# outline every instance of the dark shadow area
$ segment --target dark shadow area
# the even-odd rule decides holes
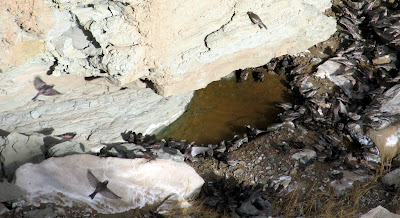
[[[0,137],[7,137],[10,133],[10,132],[0,129]]]
[[[252,186],[240,183],[232,177],[226,178],[217,176],[212,171],[206,173],[202,176],[206,181],[202,188],[197,200],[204,203],[202,205],[203,209],[197,212],[201,213],[205,213],[204,216],[211,217],[217,215],[225,214],[231,217],[234,216],[246,217],[253,216],[266,216],[271,215],[274,210],[270,202],[270,201],[275,199],[276,191],[272,185],[262,185],[260,184]]]
[[[94,46],[96,48],[101,48],[100,44],[97,41],[90,31],[87,30],[81,25],[79,20],[77,16],[75,16],[73,17],[77,20],[76,21],[75,23],[78,28],[82,30],[83,34],[87,37],[87,40],[91,42]]]
[[[54,128],[44,128],[41,130],[37,132],[44,135],[51,135],[54,130]]]
[[[55,62],[54,60],[52,67],[51,65],[49,69],[46,73],[48,75],[52,75],[52,74],[57,66],[58,64],[58,60],[59,59],[55,58]]]
[[[104,78],[100,76],[91,76],[89,77],[84,77],[84,80],[87,81],[92,81],[100,78]]]
[[[144,83],[146,86],[146,88],[150,88],[151,89],[156,93],[157,93],[157,90],[155,84],[150,80],[146,78],[144,79],[140,79],[140,81]]]

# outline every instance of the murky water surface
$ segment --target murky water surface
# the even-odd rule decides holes
[[[250,75],[248,80],[240,83],[236,83],[236,79],[233,75],[230,79],[223,79],[209,84],[206,88],[196,91],[194,96],[185,113],[176,121],[167,127],[158,134],[157,138],[165,138],[184,139],[189,142],[194,141],[199,144],[217,143],[224,139],[230,139],[236,134],[241,134],[245,133],[245,125],[249,124],[260,129],[266,128],[269,125],[278,121],[277,114],[283,111],[275,106],[278,103],[292,101],[290,94],[290,90],[283,85],[285,82],[284,78],[274,73],[269,73],[265,72],[265,81],[261,83],[255,81]]]

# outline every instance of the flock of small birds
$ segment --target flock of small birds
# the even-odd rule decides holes
[[[285,111],[279,115],[282,122],[298,122],[310,129],[321,134],[313,147],[322,155],[331,160],[344,160],[343,155],[346,155],[346,146],[342,146],[342,140],[346,134],[361,145],[362,150],[367,153],[380,154],[373,142],[364,133],[364,127],[382,128],[399,120],[400,116],[389,112],[383,113],[378,110],[381,104],[388,98],[387,92],[396,87],[400,79],[399,63],[397,59],[400,48],[400,10],[398,1],[381,1],[380,6],[375,6],[376,1],[369,2],[364,0],[356,1],[344,0],[332,10],[340,16],[338,22],[342,29],[342,48],[329,60],[341,65],[341,71],[333,72],[330,79],[337,81],[338,89],[331,93],[321,93],[308,79],[316,75],[313,73],[306,75],[301,72],[305,66],[297,65],[290,56],[273,60],[266,66],[268,70],[281,74],[286,74],[290,79],[289,85],[294,92],[299,94],[301,100],[296,103],[283,103],[276,105]],[[125,142],[143,146],[146,150],[143,157],[150,160],[158,158],[152,151],[161,149],[167,153],[174,154],[181,152],[187,160],[196,161],[200,155],[212,157],[231,165],[235,161],[229,159],[229,153],[239,148],[245,143],[266,132],[246,125],[247,132],[241,136],[236,135],[232,140],[224,140],[216,145],[198,146],[193,142],[187,144],[185,140],[165,139],[157,141],[154,136],[145,135],[131,131],[120,134]],[[100,182],[89,169],[87,177],[96,191],[89,196],[93,199],[98,192],[107,197],[115,199],[121,198],[106,187],[108,181]],[[48,85],[37,76],[34,80],[34,85],[39,93],[31,100],[35,101],[39,95],[56,95],[60,93],[54,89],[54,85]],[[267,210],[271,206],[262,201],[253,189],[247,197],[254,202],[259,201],[263,206],[263,210]],[[258,16],[252,12],[248,12],[249,19],[261,28],[267,28]],[[248,79],[249,70],[241,70],[236,73],[238,83]],[[257,82],[264,82],[264,73],[257,72],[252,75]],[[105,146],[100,152],[99,156],[105,157],[110,156]],[[67,140],[73,138],[74,133],[57,136]],[[333,129],[336,134],[329,134]],[[216,187],[208,187],[209,191]]]
[[[310,78],[315,77],[315,72],[308,74],[301,73],[305,66],[296,64],[289,55],[280,60],[272,61],[267,65],[268,70],[272,70],[278,73],[288,71],[287,75],[292,78],[289,84],[292,90],[300,95],[297,104],[289,103],[283,103],[276,105],[285,111],[279,115],[282,122],[297,122],[320,134],[314,148],[329,159],[342,159],[348,152],[342,141],[348,135],[361,146],[362,153],[359,159],[371,155],[379,156],[379,151],[372,141],[365,133],[365,127],[381,129],[399,120],[400,116],[394,112],[383,112],[379,110],[383,102],[389,101],[394,96],[389,94],[400,90],[398,83],[400,76],[397,54],[400,49],[400,14],[398,2],[392,3],[385,1],[379,6],[375,6],[375,2],[342,0],[342,6],[333,7],[333,11],[339,15],[339,24],[342,28],[341,34],[342,48],[337,52],[335,57],[328,59],[325,63],[329,61],[339,64],[340,68],[330,74],[330,78],[337,86],[331,94],[323,93],[310,82]]]
[[[259,82],[264,82],[264,72],[258,71],[252,71],[252,69],[246,69],[242,70],[238,70],[234,73],[237,75],[235,75],[238,83],[240,83],[247,80],[250,73],[251,73],[254,80],[254,81]]]
[[[165,152],[173,155],[178,153],[178,151],[182,153],[186,160],[195,161],[199,160],[197,156],[201,155],[215,158],[220,161],[228,162],[228,153],[238,149],[245,143],[259,135],[268,132],[247,125],[246,128],[247,132],[240,137],[239,135],[235,135],[232,140],[224,140],[217,144],[210,144],[206,146],[199,146],[195,144],[195,142],[188,143],[184,140],[176,140],[172,138],[156,140],[154,135],[144,135],[141,133],[136,133],[132,131],[121,133],[121,135],[124,141],[137,145],[139,145],[146,149],[144,158],[154,160],[157,156],[151,151],[157,150],[161,150]],[[99,156],[105,157],[108,156],[107,147],[104,147],[100,152]]]

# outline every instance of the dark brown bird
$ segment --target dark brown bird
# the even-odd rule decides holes
[[[261,82],[265,81],[264,80],[264,73],[262,72],[257,72],[256,77],[256,81]]]
[[[52,88],[55,86],[53,84],[47,85],[44,81],[39,78],[41,77],[35,77],[34,81],[34,85],[36,89],[38,91],[37,95],[33,98],[31,99],[34,101],[36,100],[38,96],[42,94],[43,95],[50,96],[60,94],[59,92]]]
[[[260,28],[264,27],[267,31],[267,28],[263,23],[259,16],[254,13],[250,11],[248,12],[247,13],[250,19],[253,23],[253,24],[257,24]]]
[[[240,72],[238,82],[241,82],[247,80],[249,72],[246,70],[244,70]]]
[[[99,193],[106,197],[113,199],[118,199],[122,198],[120,197],[107,188],[108,180],[103,181],[105,182],[100,182],[93,174],[88,168],[87,175],[88,179],[90,184],[94,187],[95,187],[95,191],[91,194],[88,196],[91,197],[93,200],[97,193]]]

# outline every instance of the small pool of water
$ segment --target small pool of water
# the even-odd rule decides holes
[[[264,82],[255,82],[250,73],[248,80],[238,83],[233,75],[230,79],[223,79],[211,83],[205,88],[196,91],[192,100],[188,106],[186,112],[177,120],[161,131],[157,136],[158,139],[165,138],[184,139],[188,142],[194,141],[198,144],[202,144],[217,143],[224,139],[230,139],[237,134],[242,134],[246,132],[245,125],[249,125],[262,129],[278,121],[277,114],[283,111],[275,105],[278,103],[285,102],[292,102],[292,98],[290,94],[290,90],[284,86],[285,78],[274,73],[265,72],[265,78]]]

